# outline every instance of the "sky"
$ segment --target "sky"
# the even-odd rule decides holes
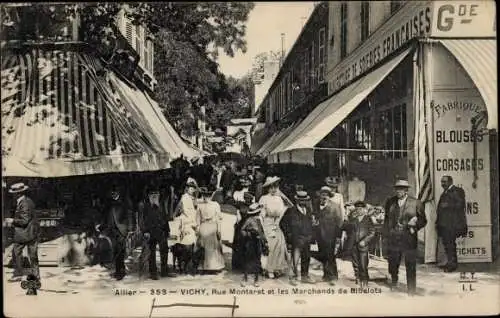
[[[255,2],[255,8],[250,12],[247,24],[246,36],[247,44],[247,52],[244,54],[239,50],[232,59],[221,51],[218,60],[220,70],[226,75],[230,75],[237,78],[241,77],[251,70],[252,67],[253,57],[262,52],[277,51],[281,51],[281,33],[285,33],[285,40],[284,46],[286,54],[293,45],[301,30],[303,25],[309,17],[314,7],[314,2],[311,1],[305,2]]]

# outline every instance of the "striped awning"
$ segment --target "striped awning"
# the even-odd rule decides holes
[[[183,155],[188,159],[199,155],[199,151],[195,150],[184,142],[168,121],[162,112],[158,104],[149,96],[147,92],[142,91],[129,82],[125,82],[113,73],[109,73],[108,82],[112,89],[117,91],[121,98],[126,101],[130,106],[135,118],[143,125],[148,126],[154,135],[150,137],[157,141],[168,153],[170,157],[175,159]]]
[[[497,92],[498,88],[497,79],[497,46],[496,39],[478,39],[462,40],[449,39],[440,41],[454,56],[466,71],[476,86],[484,101],[488,114],[487,129],[498,129],[498,109]]]
[[[98,75],[96,70],[104,70],[102,63],[92,55],[78,51],[33,48],[23,52],[5,52],[2,60],[1,75],[2,103],[2,168],[5,176],[22,176],[55,177],[101,173],[157,170],[167,168],[171,158],[160,140],[147,122],[139,117],[133,104],[123,99],[106,84],[106,76]]]

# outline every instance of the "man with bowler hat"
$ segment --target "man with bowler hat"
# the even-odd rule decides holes
[[[26,193],[29,187],[23,183],[16,183],[10,187],[9,193],[14,194],[16,201],[16,209],[13,218],[5,218],[5,225],[14,228],[13,249],[13,259],[15,266],[13,275],[9,282],[17,282],[21,280],[24,273],[23,268],[23,249],[27,246],[28,252],[28,256],[30,263],[30,274],[35,276],[38,281],[40,280],[38,256],[38,240],[40,228],[39,221],[36,214],[34,202],[28,197]]]
[[[418,241],[417,236],[417,232],[426,225],[427,221],[423,204],[417,199],[408,195],[409,184],[407,180],[397,180],[394,186],[396,194],[397,200],[390,205],[384,221],[383,231],[387,244],[389,268],[389,272],[391,276],[391,288],[396,288],[398,281],[398,274],[402,256],[405,258],[405,262],[408,293],[413,296],[416,291],[416,269],[417,247]]]

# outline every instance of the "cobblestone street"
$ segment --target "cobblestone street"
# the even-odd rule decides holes
[[[239,284],[241,279],[241,275],[225,271],[217,275],[178,276],[171,278],[164,278],[157,281],[139,279],[133,272],[122,281],[118,282],[110,278],[108,270],[97,266],[77,270],[59,267],[41,267],[42,287],[37,297],[26,296],[19,283],[8,283],[12,270],[5,267],[4,283],[6,290],[6,315],[28,317],[23,310],[30,304],[35,308],[39,308],[52,317],[64,317],[62,310],[47,306],[55,301],[59,307],[70,298],[74,297],[82,301],[72,303],[68,310],[77,314],[83,312],[90,314],[89,310],[104,315],[117,315],[117,310],[128,315],[147,315],[154,297],[156,304],[188,303],[207,304],[219,300],[223,303],[232,304],[236,296],[246,315],[265,313],[264,306],[253,306],[252,299],[259,299],[259,295],[242,295],[251,291],[262,290],[266,295],[269,290],[273,290],[276,296],[289,296],[277,298],[287,311],[288,306],[293,304],[298,308],[304,308],[328,297],[335,309],[341,312],[349,306],[370,305],[376,310],[379,297],[410,303],[414,299],[425,300],[431,303],[437,300],[442,301],[462,296],[465,303],[478,296],[498,294],[498,273],[475,273],[475,283],[460,283],[460,273],[445,274],[430,266],[420,265],[418,272],[418,295],[412,299],[404,291],[405,272],[403,267],[400,273],[401,286],[398,291],[391,292],[385,281],[386,261],[370,259],[370,276],[372,281],[367,293],[356,293],[350,288],[355,288],[351,263],[344,260],[338,260],[338,265],[340,278],[337,285],[333,287],[320,281],[322,275],[321,264],[313,258],[311,266],[311,276],[318,282],[314,285],[301,284],[295,288],[290,285],[287,277],[263,280],[259,288],[251,287],[241,288]],[[224,214],[223,242],[231,242],[233,234],[234,214]],[[154,309],[152,316],[166,315],[166,310],[175,310],[175,314],[184,315],[193,315],[192,311],[184,312],[190,308],[180,307]],[[230,316],[230,310],[221,308],[209,308],[203,314],[218,316]],[[223,248],[227,266],[231,261],[231,249],[226,244]],[[290,311],[291,315],[299,314],[295,311]],[[136,293],[133,295],[122,295],[127,293]],[[347,294],[341,295],[342,289]],[[349,313],[354,314],[351,307]],[[431,296],[441,296],[435,299]]]

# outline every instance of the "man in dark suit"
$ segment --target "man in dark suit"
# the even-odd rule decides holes
[[[10,187],[9,193],[15,196],[17,203],[14,218],[5,218],[5,225],[14,227],[13,250],[13,259],[15,266],[13,276],[8,282],[17,282],[21,280],[24,273],[23,268],[23,250],[26,246],[28,250],[28,256],[31,268],[29,273],[35,276],[37,280],[40,280],[38,261],[38,241],[40,226],[35,210],[34,202],[25,194],[29,187],[23,183],[16,183]]]
[[[145,262],[148,261],[150,278],[154,280],[158,280],[157,266],[156,261],[156,248],[159,244],[161,265],[161,276],[164,277],[168,276],[168,238],[170,233],[170,229],[168,221],[169,219],[168,215],[160,201],[160,189],[156,184],[152,184],[148,187],[146,200],[139,203],[139,225],[145,241],[143,255],[140,259]],[[149,260],[144,259],[146,254],[148,259]]]
[[[310,245],[313,237],[312,226],[312,209],[308,206],[308,202],[310,202],[310,198],[306,191],[298,191],[295,197],[296,204],[289,208],[288,208],[280,222],[280,227],[284,234],[288,249],[291,253],[292,257],[292,261],[293,277],[290,277],[290,282],[293,286],[297,285],[298,271],[299,260],[301,265],[301,282],[311,284],[315,282],[309,277],[310,251]]]
[[[389,271],[391,278],[391,288],[397,287],[399,268],[403,254],[405,261],[408,292],[412,296],[416,291],[416,267],[417,247],[418,241],[417,236],[417,232],[426,225],[427,221],[423,205],[419,200],[408,195],[409,184],[407,180],[398,180],[395,184],[395,189],[397,200],[390,205],[385,217],[384,222],[383,233],[386,239],[388,253]]]
[[[333,286],[338,279],[338,272],[337,268],[335,250],[337,238],[340,238],[343,219],[342,212],[340,206],[332,201],[331,198],[334,194],[333,190],[326,186],[325,186],[320,189],[320,205],[317,213],[317,219],[319,223],[318,227],[319,233],[318,241],[319,250],[323,263],[323,279],[328,282]]]
[[[134,220],[133,213],[121,197],[120,191],[114,186],[111,192],[111,199],[104,211],[105,211],[105,218],[102,225],[98,225],[97,229],[100,231],[106,231],[106,232],[113,242],[114,248],[113,247],[114,252],[115,272],[111,275],[117,280],[122,280],[126,274],[125,265],[126,243],[127,237],[133,233]]]
[[[225,164],[225,168],[222,173],[221,180],[220,184],[223,189],[224,198],[231,198],[235,183],[235,177],[236,179],[235,173],[234,173],[230,163],[229,162]]]
[[[366,204],[362,201],[358,201],[354,203],[355,210],[351,212],[345,225],[344,226],[347,236],[344,246],[344,250],[351,255],[352,263],[356,279],[356,283],[360,283],[360,287],[367,287],[369,278],[368,272],[369,254],[368,256],[369,243],[374,238],[376,233],[374,224],[369,216]]]
[[[453,185],[453,180],[451,176],[443,176],[441,180],[441,184],[444,190],[439,200],[437,208],[437,219],[436,224],[438,236],[441,237],[447,256],[447,263],[444,267],[444,272],[454,272],[457,268],[456,238],[467,234],[466,211],[465,193],[463,189]]]

